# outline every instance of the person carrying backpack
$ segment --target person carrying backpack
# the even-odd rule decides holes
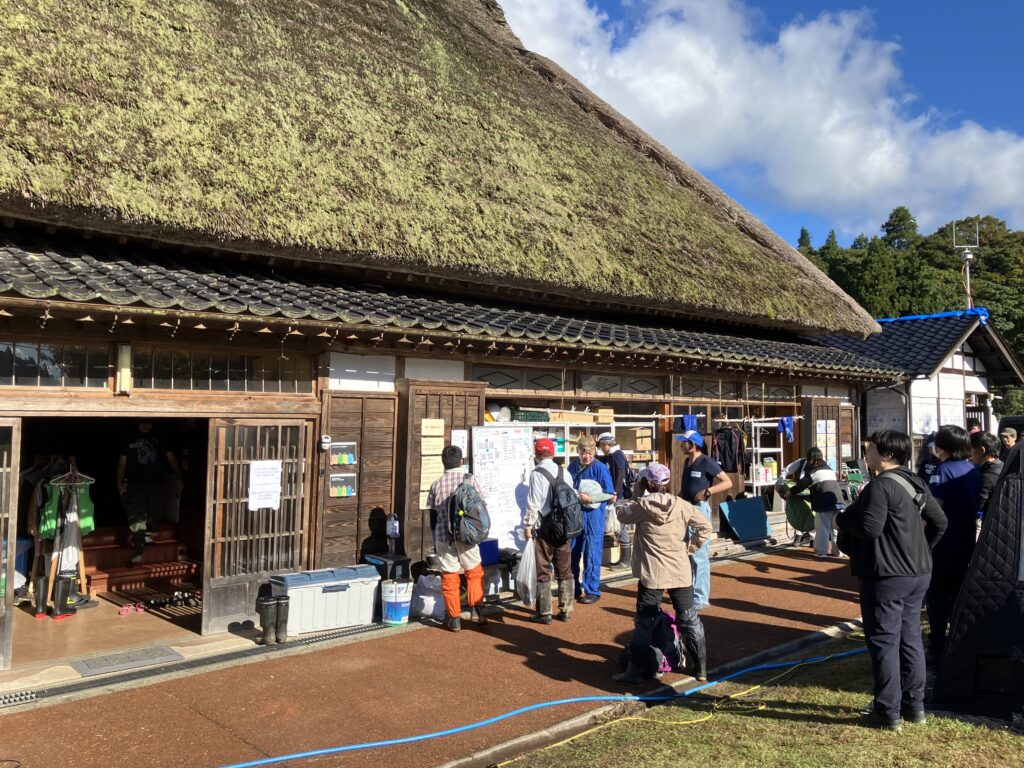
[[[526,512],[523,519],[524,535],[535,547],[538,589],[536,622],[546,625],[552,623],[552,593],[550,587],[552,566],[558,583],[560,621],[569,621],[574,603],[575,582],[571,570],[571,541],[582,532],[582,514],[578,498],[572,487],[572,478],[565,469],[554,462],[555,444],[550,438],[542,438],[535,442],[535,467],[530,475]]]
[[[855,501],[837,516],[840,547],[850,556],[851,570],[859,580],[862,620],[874,678],[874,704],[860,715],[862,725],[900,731],[903,718],[912,723],[923,723],[926,669],[921,627],[921,609],[933,570],[932,552],[948,527],[946,516],[922,480],[905,468],[913,447],[908,434],[884,429],[870,436],[866,459],[869,469],[879,474],[865,486]]]
[[[628,458],[617,443],[614,435],[609,432],[601,434],[597,440],[598,448],[601,454],[597,458],[607,466],[611,474],[614,488],[614,496],[610,503],[620,500],[626,500],[632,498],[632,490],[639,478],[629,464]],[[628,570],[632,549],[632,540],[629,527],[620,525],[617,536],[621,551],[620,561],[612,565],[611,570]]]
[[[633,548],[631,560],[633,575],[638,577],[635,630],[625,673],[612,676],[616,681],[634,685],[642,684],[646,678],[652,624],[658,616],[664,591],[668,591],[675,613],[675,623],[682,641],[687,671],[700,682],[707,679],[706,643],[703,625],[694,604],[694,583],[690,555],[701,547],[714,533],[711,523],[694,505],[670,492],[671,472],[664,464],[652,463],[642,470],[633,500],[616,506],[616,512],[620,522],[635,525]],[[689,543],[683,541],[689,528],[691,534]]]
[[[428,493],[427,506],[436,520],[434,529],[435,547],[442,573],[442,590],[445,606],[445,628],[456,633],[461,627],[460,569],[466,574],[468,600],[471,620],[482,626],[487,624],[487,619],[483,612],[483,573],[479,545],[459,540],[458,529],[454,527],[451,507],[464,483],[469,484],[481,499],[482,495],[479,485],[474,477],[464,471],[462,451],[459,446],[449,445],[444,448],[441,455],[444,474],[432,483]]]

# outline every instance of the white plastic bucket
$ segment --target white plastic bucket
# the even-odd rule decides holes
[[[393,625],[408,624],[413,591],[413,582],[409,580],[386,580],[381,583],[382,597],[382,619],[384,624]]]

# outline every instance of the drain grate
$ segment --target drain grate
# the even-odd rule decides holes
[[[23,691],[21,692],[0,694],[0,708],[15,706],[28,703],[35,701],[37,697],[35,691]]]

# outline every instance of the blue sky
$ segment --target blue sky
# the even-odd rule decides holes
[[[873,235],[893,206],[907,204],[927,232],[951,219],[983,212],[1003,217],[1015,228],[1024,229],[1024,62],[1021,41],[1024,30],[1024,1],[982,0],[975,2],[889,0],[872,5],[806,0],[501,0],[510,24],[528,47],[552,58],[712,180],[789,241],[795,242],[801,226],[808,226],[817,245],[834,226],[844,244],[861,230]]]

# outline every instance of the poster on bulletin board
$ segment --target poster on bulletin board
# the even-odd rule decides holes
[[[490,536],[497,539],[499,548],[524,548],[524,543],[516,534],[516,528],[520,526],[526,506],[529,475],[533,468],[533,430],[529,427],[472,427],[472,473],[479,483],[491,519]]]

